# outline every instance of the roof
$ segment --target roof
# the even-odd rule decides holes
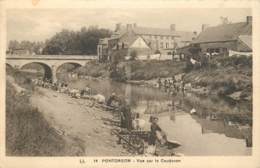
[[[120,37],[119,42],[119,43],[123,43],[129,46],[138,38],[138,35],[133,32],[126,32],[125,34]]]
[[[196,34],[194,32],[182,31],[176,31],[176,34],[180,37],[180,41],[187,42],[194,40],[192,39],[195,38],[196,38]]]
[[[191,43],[202,43],[213,42],[228,41],[237,40],[240,35],[252,35],[252,23],[240,22],[238,23],[234,23],[221,25],[213,27],[210,27],[205,30],[199,34],[199,36]]]
[[[251,49],[252,49],[252,36],[250,35],[240,35],[239,37],[239,41],[240,40]]]
[[[118,40],[118,44],[120,44],[124,43],[125,47],[128,47],[132,45],[139,37],[142,38],[147,45],[148,46],[147,42],[139,35],[137,34],[133,31],[127,31],[129,32],[125,32],[125,33],[120,35],[119,37],[118,35],[119,42]],[[115,45],[114,48],[115,50]]]
[[[107,44],[108,43],[108,39],[110,38],[103,38],[99,40],[99,44]]]
[[[169,29],[165,28],[157,28],[143,27],[138,26],[134,27],[131,27],[132,31],[137,34],[140,35],[150,35],[167,36],[172,36],[179,37],[181,42],[189,42],[193,40],[197,35],[193,32],[189,31],[173,31]],[[126,26],[120,26],[122,27],[118,30],[114,33],[120,36],[123,34],[125,34],[127,31]]]
[[[156,35],[173,36],[179,36],[176,33],[176,31],[173,31],[169,29],[163,28],[157,28],[143,27],[138,26],[130,28],[137,34],[142,35],[140,34],[145,35]],[[121,34],[126,32],[126,28],[127,27],[123,26],[115,33]]]

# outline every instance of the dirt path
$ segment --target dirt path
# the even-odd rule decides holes
[[[32,105],[37,107],[44,115],[47,120],[51,125],[53,127],[61,133],[61,134],[82,140],[85,146],[86,156],[123,156],[128,155],[127,151],[120,146],[116,144],[117,138],[113,135],[111,135],[111,126],[105,125],[101,119],[102,118],[112,118],[112,114],[99,108],[94,107],[90,106],[94,104],[89,100],[77,99],[71,98],[65,94],[60,93],[50,90],[42,88],[37,88],[37,91],[32,95],[31,99]]]

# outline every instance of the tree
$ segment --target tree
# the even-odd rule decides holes
[[[224,24],[222,25],[226,24],[230,24],[231,23],[228,18],[229,17],[225,17],[221,16],[220,18],[221,20],[221,24]]]
[[[30,53],[41,54],[41,49],[43,48],[44,44],[43,42],[32,42],[24,40],[24,41],[19,42],[15,40],[11,40],[8,45],[8,52],[13,53],[13,51],[20,49],[22,50],[26,50],[30,52]]]
[[[97,46],[100,38],[110,37],[111,33],[108,29],[100,29],[96,26],[91,26],[87,29],[86,27],[82,27],[79,31],[70,31],[65,29],[60,32],[55,34],[52,38],[47,41],[44,49],[44,53],[47,54],[96,54]]]
[[[191,46],[188,50],[192,55],[194,57],[199,57],[199,54],[201,50],[201,48],[197,46]]]
[[[27,50],[31,53],[40,54],[48,54],[53,55],[60,54],[69,55],[73,54],[77,55],[92,54],[96,54],[97,50],[97,46],[100,38],[110,37],[111,33],[111,31],[107,29],[101,29],[96,26],[91,26],[87,29],[86,27],[82,27],[79,31],[73,31],[65,29],[57,33],[49,39],[48,39],[44,42],[37,42],[23,41],[19,42],[15,40],[9,42],[8,48],[8,52],[12,53],[15,50],[20,49]]]

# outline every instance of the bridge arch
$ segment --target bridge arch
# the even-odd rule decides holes
[[[41,62],[34,61],[26,63],[22,65],[21,65],[20,69],[23,70],[21,69],[25,69],[25,67],[31,64],[37,64],[41,66],[44,70],[44,74],[43,79],[45,80],[47,79],[52,81],[56,79],[53,78],[53,68],[49,65],[45,63]]]
[[[6,62],[6,67],[14,68],[11,64],[7,63]]]
[[[85,63],[72,61],[68,61],[60,63],[57,67],[56,65],[56,71],[52,73],[55,73],[57,78],[60,78],[58,79],[63,78],[60,76],[64,76],[64,72],[66,77],[67,73],[76,69],[85,65]],[[66,70],[62,72],[61,73],[61,68],[67,65],[67,67],[65,67]]]
[[[64,62],[58,65],[56,69],[57,70],[58,70],[63,66],[67,64],[68,65],[73,65],[75,69],[76,68],[80,67],[85,65],[82,63],[70,61],[68,62]]]
[[[4,65],[6,65],[5,68],[7,74],[12,73],[14,69],[14,68],[11,64],[7,63]]]

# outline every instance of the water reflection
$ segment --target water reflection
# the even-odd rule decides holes
[[[224,100],[217,97],[205,97],[195,96],[191,94],[171,96],[157,89],[136,86],[113,82],[106,80],[82,80],[69,84],[72,86],[78,88],[82,88],[87,85],[107,97],[114,92],[118,95],[124,97],[131,106],[131,111],[140,113],[143,118],[148,121],[150,115],[158,115],[160,125],[170,138],[179,141],[183,146],[177,149],[186,155],[249,155],[251,152],[251,148],[247,148],[245,142],[244,138],[251,137],[251,127],[252,121],[239,121],[238,118],[233,118],[228,115],[223,116],[223,112],[230,114],[244,114],[251,113],[251,106],[247,103],[236,103]],[[197,115],[190,115],[189,112],[192,108],[196,108],[197,112]]]

